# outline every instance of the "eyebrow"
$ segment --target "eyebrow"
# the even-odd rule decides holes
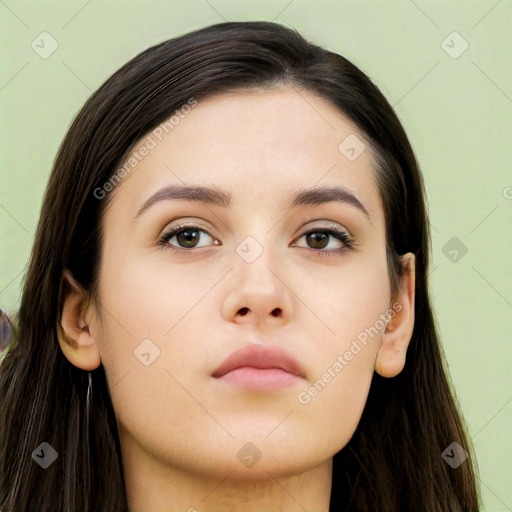
[[[171,200],[183,200],[201,202],[225,208],[230,207],[231,193],[226,190],[215,187],[196,185],[170,185],[158,191],[148,199],[144,203],[138,211],[135,218],[137,218],[152,206],[162,201]],[[309,189],[301,189],[293,193],[288,199],[287,205],[290,210],[299,206],[318,205],[330,202],[338,202],[350,205],[354,207],[364,214],[371,223],[371,219],[369,213],[357,197],[350,191],[343,187],[337,186],[325,187],[316,187]]]

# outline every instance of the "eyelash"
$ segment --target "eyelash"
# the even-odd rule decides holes
[[[346,232],[341,230],[334,225],[323,228],[315,228],[304,233],[300,238],[313,233],[323,233],[333,236],[345,244],[343,248],[329,250],[309,248],[317,254],[323,257],[335,256],[347,250],[352,250],[355,244],[351,237]],[[183,231],[190,230],[200,231],[205,233],[214,238],[207,230],[195,225],[178,225],[162,236],[157,244],[165,249],[180,253],[188,253],[197,248],[183,249],[169,244],[169,240],[174,236]]]

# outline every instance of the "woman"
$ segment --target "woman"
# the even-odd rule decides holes
[[[422,176],[405,133],[388,102],[367,76],[344,58],[307,42],[292,29],[268,22],[234,22],[211,26],[147,49],[115,73],[85,104],[62,143],[47,189],[18,314],[16,342],[1,363],[2,421],[1,510],[12,510],[332,510],[479,510],[479,500],[471,446],[445,369],[428,292],[430,238]]]

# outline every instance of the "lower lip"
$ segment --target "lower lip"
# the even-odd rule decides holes
[[[295,386],[302,380],[296,375],[291,374],[281,369],[274,368],[266,369],[262,369],[250,367],[240,367],[224,375],[219,379],[244,389],[256,391],[274,391]]]

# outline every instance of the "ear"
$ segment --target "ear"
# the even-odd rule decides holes
[[[68,270],[64,270],[61,282],[61,311],[60,319],[57,325],[58,340],[62,351],[67,359],[75,366],[84,370],[89,371],[96,369],[101,363],[99,351],[91,330],[91,321],[93,317],[93,307],[87,304],[87,295],[76,282]]]
[[[389,312],[394,312],[393,317],[389,320],[385,330],[376,360],[375,367],[376,372],[383,377],[393,377],[401,372],[405,364],[406,352],[411,339],[414,326],[415,284],[415,256],[412,252],[401,256],[403,263],[403,270],[397,295],[393,298]],[[388,317],[392,316],[388,313]]]

